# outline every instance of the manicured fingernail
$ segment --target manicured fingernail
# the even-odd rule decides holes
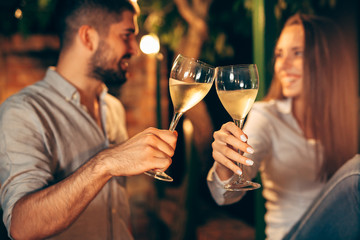
[[[252,166],[254,163],[252,160],[248,159],[244,162],[246,162],[246,164]]]
[[[247,152],[251,154],[255,152],[254,151],[251,147],[249,147],[245,150],[247,150]]]
[[[243,175],[242,174],[241,170],[237,170],[237,174],[239,175]]]
[[[247,139],[245,135],[241,135],[240,138],[244,143],[245,141],[246,143]]]

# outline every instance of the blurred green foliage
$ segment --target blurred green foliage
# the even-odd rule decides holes
[[[18,32],[26,36],[27,35],[37,33],[55,33],[56,9],[57,0],[16,0],[8,1],[2,0],[0,3],[0,34],[3,35],[8,36]],[[15,16],[17,12],[17,18]]]
[[[252,60],[252,35],[251,10],[254,6],[252,0],[213,0],[208,16],[207,21],[209,29],[209,34],[203,45],[202,54],[201,58],[213,64],[218,63],[226,63],[238,59]],[[61,0],[12,0],[12,1],[0,0],[0,34],[8,36],[18,32],[24,35],[39,33],[46,33],[50,34],[55,33],[56,19],[56,5],[61,4]],[[180,15],[174,2],[167,0],[138,0],[141,10],[141,14],[139,18],[139,23],[142,33],[153,33],[159,36],[162,46],[166,48],[170,51],[176,51],[182,38],[185,34],[188,28],[187,24]],[[336,7],[337,0],[278,0],[275,6],[271,6],[277,19],[278,26],[271,26],[275,30],[280,29],[281,25],[287,17],[298,11],[309,13],[320,13],[328,12]],[[14,16],[17,9],[22,11],[21,17],[17,18]],[[192,4],[192,0],[188,0],[190,5]]]
[[[212,64],[225,64],[232,62],[236,59],[240,63],[243,61],[250,61],[252,58],[252,8],[258,6],[253,6],[253,0],[213,0],[208,16],[207,22],[209,29],[209,36],[204,43],[200,58]],[[181,38],[187,31],[187,23],[183,20],[176,7],[173,1],[163,0],[138,0],[141,7],[140,28],[149,33],[153,33],[159,36],[162,46],[166,47],[171,51],[178,49]],[[271,26],[275,31],[279,32],[284,21],[291,15],[299,11],[312,14],[322,14],[331,12],[336,6],[336,0],[278,0],[274,6],[270,6],[276,18],[277,26]],[[192,0],[188,0],[190,5]]]

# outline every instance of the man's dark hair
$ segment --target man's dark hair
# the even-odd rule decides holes
[[[60,42],[60,47],[65,48],[71,44],[78,29],[83,25],[88,25],[93,27],[100,34],[107,34],[109,29],[110,24],[121,21],[121,12],[128,10],[137,15],[139,12],[137,5],[129,0],[60,0],[58,8],[59,12],[58,31]]]

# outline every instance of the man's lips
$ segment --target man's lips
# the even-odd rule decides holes
[[[120,66],[123,71],[126,71],[129,65],[129,59],[122,59],[120,62]]]

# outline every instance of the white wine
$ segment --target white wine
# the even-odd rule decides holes
[[[169,83],[170,94],[174,107],[174,112],[185,112],[191,108],[203,99],[210,89],[213,83],[197,83],[195,82],[191,83],[177,80],[170,78]]]
[[[240,90],[228,90],[230,91],[221,90],[217,91],[219,98],[226,110],[234,120],[240,120],[245,118],[252,106],[255,100],[258,90],[259,89],[244,89]]]

